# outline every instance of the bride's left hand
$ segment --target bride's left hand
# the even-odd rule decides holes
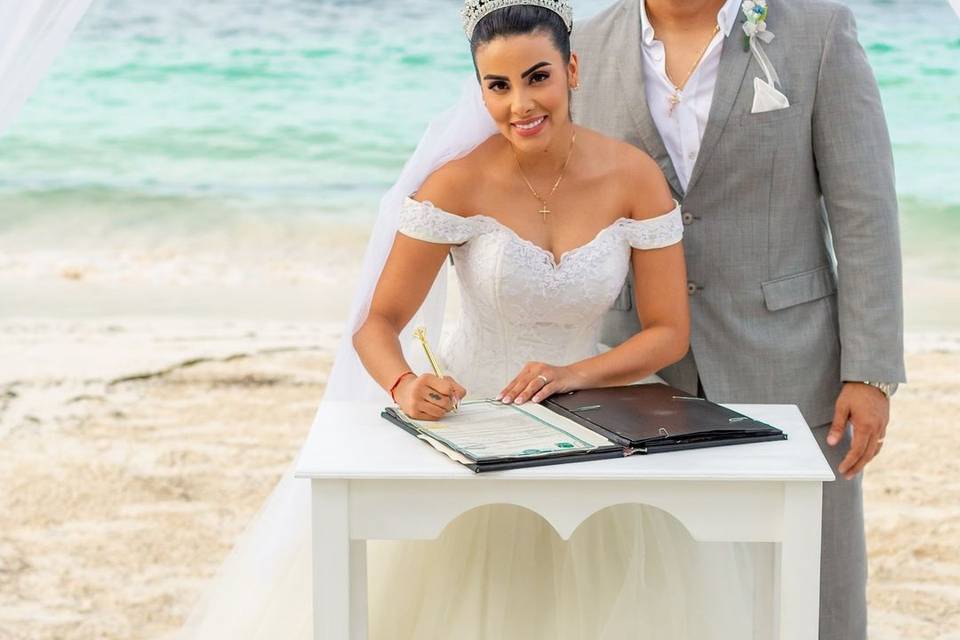
[[[506,403],[520,404],[529,400],[539,402],[552,394],[575,390],[584,387],[584,380],[570,366],[563,366],[559,367],[539,362],[528,362],[523,368],[518,375],[505,386],[496,399]]]

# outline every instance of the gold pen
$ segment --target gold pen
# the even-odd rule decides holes
[[[426,335],[426,331],[424,327],[419,327],[414,330],[414,335],[420,342],[423,348],[427,358],[435,375],[439,378],[443,378],[444,376],[435,357],[434,356],[427,342]],[[457,400],[453,408],[454,412],[459,410],[459,400]]]

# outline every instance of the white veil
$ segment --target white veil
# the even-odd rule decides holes
[[[257,515],[248,526],[210,584],[177,637],[184,639],[223,639],[284,638],[290,640],[311,638],[312,620],[310,542],[310,505],[309,482],[292,477],[296,463],[285,473]],[[385,391],[366,373],[352,344],[352,336],[366,318],[372,296],[397,232],[399,212],[404,197],[415,192],[430,174],[444,164],[466,154],[498,130],[483,103],[479,84],[473,75],[465,81],[458,103],[434,118],[395,183],[380,201],[379,213],[365,253],[360,281],[322,401],[390,401]],[[424,302],[400,337],[406,359],[418,371],[428,370],[422,351],[415,349],[410,326],[426,326],[429,336],[440,336],[446,298],[446,266],[445,262]],[[311,429],[323,429],[323,425],[315,422]]]
[[[374,291],[395,236],[400,208],[404,198],[416,191],[429,175],[446,163],[466,154],[497,131],[495,124],[483,104],[479,84],[474,77],[465,80],[459,102],[439,115],[431,122],[416,149],[402,170],[398,180],[381,199],[378,217],[366,250],[360,279],[350,315],[324,395],[324,400],[383,400],[386,394],[365,371],[352,345],[352,336],[366,318]],[[405,357],[413,365],[428,366],[421,350],[414,348],[411,327],[424,326],[429,336],[439,337],[442,325],[446,294],[446,263],[444,263],[423,304],[400,335]]]

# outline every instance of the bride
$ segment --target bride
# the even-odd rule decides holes
[[[570,50],[571,9],[561,0],[468,0],[463,13],[477,75],[458,106],[435,121],[384,202],[368,253],[350,335],[341,348],[325,398],[394,400],[412,418],[439,419],[468,395],[516,403],[537,402],[553,393],[583,388],[635,383],[683,357],[688,348],[688,313],[680,212],[655,162],[636,148],[572,123],[569,92],[578,87],[578,60]],[[539,516],[509,505],[494,505],[467,512],[431,541],[369,541],[368,546],[369,632],[371,640],[548,640],[763,638],[755,620],[756,559],[743,544],[695,543],[680,523],[654,508],[626,504],[596,513],[565,542]],[[285,478],[222,570],[214,589],[184,628],[184,637],[306,638],[311,634],[306,526],[306,483]],[[459,323],[441,339],[437,355],[447,376],[419,373],[409,338],[412,325],[426,325],[431,335],[439,335],[448,254],[463,292]],[[615,302],[631,266],[636,284],[635,305],[644,329],[616,348],[604,350],[597,343],[604,312]]]
[[[438,419],[468,392],[517,403],[538,400],[556,392],[634,382],[682,358],[688,348],[688,310],[680,212],[655,161],[635,147],[572,124],[567,91],[577,86],[577,59],[569,50],[566,28],[559,16],[539,6],[516,6],[498,10],[481,20],[470,39],[484,101],[498,131],[463,157],[447,163],[431,174],[413,197],[405,199],[400,214],[399,231],[376,288],[367,318],[352,340],[366,370],[413,417]],[[397,338],[424,299],[449,251],[464,293],[464,309],[457,330],[445,340],[438,356],[452,376],[441,380],[430,374],[414,375],[403,355]],[[611,351],[595,353],[600,321],[618,294],[627,275],[628,261],[632,261],[638,289],[637,309],[645,330]]]

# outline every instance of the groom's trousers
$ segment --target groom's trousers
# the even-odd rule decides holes
[[[849,450],[851,433],[849,424],[842,441],[832,448],[826,442],[830,423],[812,428],[813,434],[832,470],[837,477],[836,481],[823,483],[820,601],[820,640],[867,640],[867,615],[866,596],[867,566],[862,493],[862,473],[847,481],[836,469]]]

